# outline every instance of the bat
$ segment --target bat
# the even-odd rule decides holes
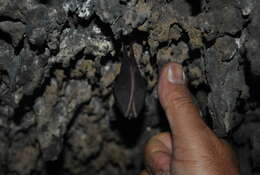
[[[137,118],[140,113],[142,110],[145,103],[146,89],[147,86],[146,81],[142,76],[139,70],[137,63],[135,59],[133,50],[132,46],[128,46],[128,50],[126,45],[124,43],[123,45],[123,56],[121,59],[121,69],[115,80],[114,87],[114,98],[115,96],[117,106],[122,114],[127,118],[129,119],[133,118]]]

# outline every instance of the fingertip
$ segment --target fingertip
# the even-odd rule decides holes
[[[177,63],[172,62],[165,65],[162,69],[160,73],[159,83],[158,90],[159,98],[162,105],[164,109],[166,109],[174,99],[178,98],[180,96],[185,96],[189,97],[189,93],[186,87],[185,82],[186,81],[185,74],[181,65]]]
[[[169,172],[170,170],[170,166],[172,158],[171,157],[168,153],[160,152],[153,152],[152,156],[146,164],[146,169],[147,167],[148,172],[151,172],[151,174],[165,174]]]
[[[160,133],[152,137],[147,143],[145,147],[145,153],[148,154],[152,154],[154,152],[159,152],[157,151],[169,153],[170,155],[172,148],[172,140],[171,136],[169,132],[162,132],[164,133]]]
[[[196,106],[192,103],[192,98],[188,89],[186,86],[186,80],[183,69],[181,65],[177,63],[169,63],[164,66],[160,74],[158,89],[158,93],[161,104],[166,114],[171,129],[175,136],[180,135],[184,136],[184,132],[186,136],[190,136],[194,134],[192,133],[197,133],[205,128],[206,126],[200,116],[200,113]]]
[[[147,172],[157,173],[161,172],[165,172],[169,171],[170,164],[172,153],[171,138],[170,133],[161,133],[151,138],[147,143],[145,149],[145,163],[146,167],[149,171]]]

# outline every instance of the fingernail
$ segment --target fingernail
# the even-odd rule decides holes
[[[185,84],[185,74],[181,65],[179,64],[178,64],[174,63],[176,64],[171,64],[168,68],[168,76],[167,74],[168,78],[167,76],[169,82],[173,84]]]

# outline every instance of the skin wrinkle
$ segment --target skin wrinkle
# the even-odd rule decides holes
[[[165,110],[168,111],[170,109],[174,108],[174,110],[179,110],[179,108],[180,108],[184,107],[182,106],[186,104],[192,104],[193,106],[193,102],[187,97],[177,97],[179,98],[171,99],[165,106]]]

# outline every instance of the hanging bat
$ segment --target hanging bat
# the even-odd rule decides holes
[[[120,72],[116,78],[114,86],[114,94],[116,101],[116,103],[120,111],[124,116],[125,117],[129,119],[138,117],[138,116],[142,110],[145,102],[146,88],[146,82],[139,71],[137,63],[135,59],[133,50],[132,46],[127,46],[123,44],[123,56],[121,59],[121,68]]]

